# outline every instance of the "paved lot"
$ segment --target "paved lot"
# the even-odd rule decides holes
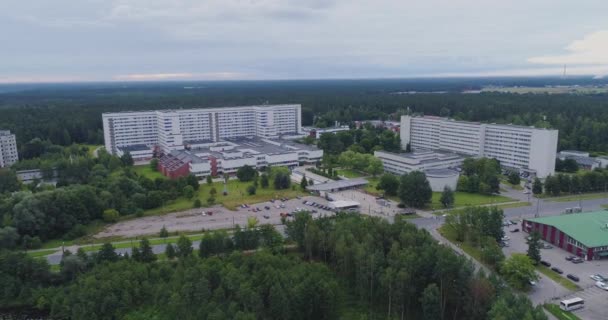
[[[243,226],[247,226],[247,219],[252,216],[257,217],[260,223],[277,225],[281,223],[280,212],[291,212],[299,208],[314,209],[319,212],[313,214],[313,218],[323,215],[331,215],[333,212],[307,206],[303,204],[303,201],[308,200],[327,205],[328,201],[319,197],[307,196],[300,199],[291,199],[284,202],[279,200],[274,203],[268,202],[252,205],[248,208],[240,208],[234,212],[221,206],[217,206],[212,208],[201,208],[163,215],[144,217],[121,222],[112,225],[106,228],[101,232],[95,235],[96,238],[101,238],[114,236],[131,237],[146,235],[157,234],[164,225],[169,232],[180,231],[192,231],[233,228],[237,224]],[[263,211],[254,212],[252,208],[259,208]],[[202,214],[208,211],[212,211],[213,215]],[[264,209],[266,205],[271,209]],[[284,208],[279,206],[283,204]]]
[[[367,194],[359,190],[346,190],[342,191],[336,192],[330,194],[330,197],[336,200],[356,201],[360,203],[360,213],[373,216],[390,217],[394,216],[396,212],[400,211],[401,209],[397,207],[397,204],[391,201],[382,199],[378,200],[375,196]]]
[[[590,275],[597,274],[608,276],[608,260],[594,261],[586,261],[580,264],[575,264],[564,259],[571,254],[566,251],[551,245],[554,248],[548,249],[541,249],[541,256],[542,260],[550,262],[552,267],[557,267],[562,270],[564,278],[567,274],[572,274],[577,276],[581,279],[577,284],[584,290],[576,292],[567,290],[558,284],[541,274],[541,279],[536,287],[532,291],[529,296],[534,303],[540,303],[549,302],[558,303],[562,300],[574,297],[580,297],[586,300],[586,308],[574,312],[583,319],[608,319],[608,292],[595,287],[595,281],[590,278]],[[505,228],[505,234],[510,238],[508,247],[504,249],[505,254],[509,255],[515,252],[525,253],[527,249],[527,244],[525,239],[529,234],[522,232],[512,233],[508,231],[516,228],[521,229],[520,225]]]

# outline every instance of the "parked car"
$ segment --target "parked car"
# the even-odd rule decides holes
[[[270,202],[273,203],[276,201],[273,199],[271,199]]]
[[[269,219],[271,217],[267,214],[266,214],[262,216],[266,219]]]
[[[540,246],[544,249],[552,249],[553,247],[551,245],[544,243]]]
[[[552,267],[551,270],[559,274],[563,274],[563,272],[560,268],[554,267]]]
[[[270,207],[268,206],[263,207],[267,210],[270,210]]]
[[[608,291],[608,286],[605,282],[599,281],[598,280],[595,284],[595,286],[603,290]]]
[[[579,282],[580,279],[578,279],[580,278],[572,274],[567,274],[567,278],[571,279],[572,281]]]
[[[507,241],[511,239],[507,236],[504,236],[500,239],[503,241]]]
[[[206,214],[210,216],[214,215],[213,214],[213,212],[211,211],[207,211]]]
[[[512,220],[509,220],[509,223],[512,225],[516,225],[517,223]]]
[[[590,278],[598,282],[603,282],[607,280],[606,278],[599,274],[593,274],[595,275],[591,275]]]
[[[296,196],[297,199],[301,199],[301,196]]]
[[[579,257],[576,257],[572,259],[571,262],[575,264],[579,264],[584,262],[584,260],[583,259]]]
[[[577,257],[576,256],[568,255],[570,256],[566,256],[565,259],[565,260],[569,261],[573,261],[571,260]]]
[[[521,231],[517,228],[509,231],[512,233],[515,233]]]
[[[540,263],[545,266],[547,267],[551,267],[551,263],[550,263],[547,261],[541,260]]]
[[[532,286],[536,286],[537,282],[538,281],[533,280],[529,280],[529,284]]]

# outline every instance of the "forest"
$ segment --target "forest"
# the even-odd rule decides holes
[[[175,257],[162,260],[146,258],[151,252],[144,239],[134,257],[118,257],[109,243],[98,252],[89,257],[83,252],[65,256],[59,273],[51,272],[45,261],[29,257],[21,252],[0,251],[0,306],[36,310],[59,319],[300,319],[541,319],[547,319],[540,307],[533,307],[526,297],[516,292],[495,276],[476,271],[469,260],[436,242],[428,233],[401,219],[392,224],[382,219],[352,214],[345,214],[314,220],[306,213],[300,213],[287,224],[288,240],[296,244],[296,251],[279,249],[271,238],[250,228],[241,232],[240,238],[260,237],[257,251],[242,251],[250,245],[240,245],[236,235],[233,243],[226,233],[211,234],[200,246],[198,255],[193,254],[190,241],[178,242]]]
[[[590,95],[481,93],[477,94],[462,94],[461,90],[478,89],[487,84],[499,85],[597,84],[598,80],[575,78],[566,80],[546,79],[485,78],[481,79],[337,80],[299,81],[239,81],[231,82],[96,84],[48,85],[0,88],[0,128],[8,129],[16,133],[20,148],[34,138],[49,140],[54,144],[66,146],[75,143],[101,144],[103,140],[101,112],[152,109],[232,106],[249,104],[302,103],[302,125],[331,126],[335,121],[346,123],[357,120],[382,119],[394,119],[407,112],[419,114],[448,116],[463,120],[543,126],[559,129],[559,149],[572,149],[605,152],[608,148],[608,100],[605,94]],[[415,90],[417,94],[399,94]]]

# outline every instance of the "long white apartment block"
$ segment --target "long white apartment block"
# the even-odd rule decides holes
[[[285,135],[301,134],[301,104],[286,104],[284,105],[267,105],[196,109],[181,109],[150,111],[103,113],[102,118],[103,122],[105,146],[107,151],[113,154],[120,154],[122,149],[134,146],[158,147],[165,153],[175,150],[181,150],[190,145],[206,142],[215,142],[230,138],[249,137],[276,138]]]
[[[555,155],[557,151],[558,134],[556,130],[521,126],[477,123],[473,122],[457,121],[447,118],[428,116],[415,117],[409,116],[401,116],[401,145],[405,149],[408,143],[413,150],[420,149],[443,150],[471,156],[489,157],[499,160],[502,166],[508,168],[529,171],[542,178],[555,173]]]
[[[0,130],[0,167],[7,167],[17,162],[18,160],[18,155],[16,139],[15,135],[10,133],[10,131],[6,130]]]

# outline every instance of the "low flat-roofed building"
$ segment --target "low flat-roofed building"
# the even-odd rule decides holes
[[[347,131],[350,130],[350,126],[344,125],[342,126],[330,127],[326,128],[304,127],[302,129],[303,132],[307,135],[313,138],[318,139],[319,139],[322,134],[327,133],[335,133],[343,131]]]
[[[329,202],[329,207],[333,209],[340,210],[342,210],[354,208],[358,208],[360,205],[360,203],[355,201],[337,200],[338,201],[333,201]]]
[[[373,155],[382,161],[385,171],[397,175],[401,175],[405,173],[409,173],[415,171],[423,171],[431,169],[443,169],[456,168],[461,166],[465,158],[457,154],[437,151],[425,150],[419,150],[419,151],[408,153],[396,153],[384,151],[375,151]]]
[[[597,168],[602,167],[602,160],[590,156],[588,152],[572,150],[562,150],[557,154],[557,158],[561,160],[571,159],[575,161],[580,168],[587,170],[592,170]]]
[[[134,145],[119,147],[117,149],[116,155],[120,157],[127,153],[129,153],[135,162],[139,162],[148,161],[152,159],[154,154],[154,147],[140,144],[138,145]]]
[[[539,232],[542,239],[571,253],[587,260],[591,260],[608,259],[608,211],[595,211],[597,212],[577,213],[545,217],[524,219],[522,223],[522,230],[529,233],[535,231]]]
[[[320,184],[316,184],[307,186],[307,190],[321,192],[334,192],[344,190],[353,189],[367,185],[368,181],[359,177],[358,179],[338,180]]]

